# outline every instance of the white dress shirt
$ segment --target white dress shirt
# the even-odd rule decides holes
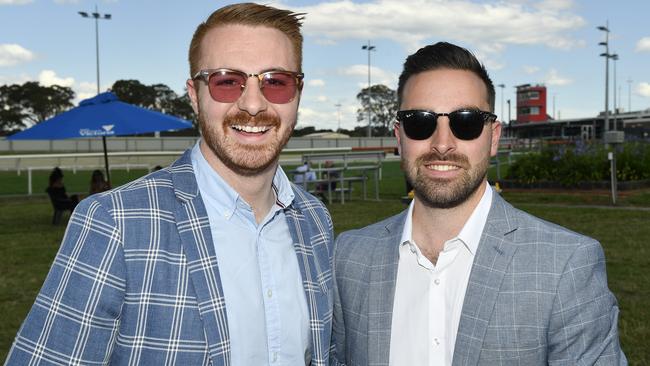
[[[492,190],[486,182],[487,187],[479,203],[457,236],[445,242],[435,266],[424,256],[412,237],[412,227],[413,201],[409,207],[400,243],[397,276],[392,319],[389,364],[393,366],[432,365],[451,365],[463,302],[473,262],[492,201]]]

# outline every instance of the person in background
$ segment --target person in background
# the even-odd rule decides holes
[[[349,365],[527,365],[627,365],[627,360],[620,347],[618,329],[619,310],[616,299],[608,287],[603,249],[597,241],[531,215],[510,205],[491,188],[486,179],[490,158],[496,155],[502,126],[493,113],[495,96],[494,86],[484,66],[466,49],[443,42],[422,48],[407,58],[398,85],[398,111],[394,131],[401,154],[401,167],[414,188],[415,196],[407,209],[397,215],[367,227],[341,234],[335,243],[334,282],[333,361]]]
[[[54,207],[58,210],[66,211],[65,210],[73,211],[79,202],[79,196],[75,194],[68,196],[63,180],[64,175],[62,171],[59,167],[55,167],[49,175],[49,182],[46,191],[51,200]]]
[[[252,3],[239,3],[220,8],[198,26],[191,40],[189,53],[190,73],[186,85],[193,109],[197,115],[202,138],[169,167],[151,173],[128,184],[82,201],[74,212],[54,264],[9,353],[7,364],[146,365],[200,365],[227,366],[268,365],[329,365],[331,331],[333,226],[329,213],[319,200],[291,182],[279,165],[279,156],[296,125],[303,82],[301,25],[303,14]]]
[[[328,192],[328,187],[333,192],[335,191],[340,177],[341,172],[334,168],[334,162],[330,160],[326,160],[322,168],[326,169],[322,172],[322,178],[329,181],[320,183],[316,186],[316,191],[319,196],[324,201],[327,199],[326,195]]]
[[[294,179],[294,183],[303,185],[307,182],[312,181],[317,179],[316,174],[311,168],[308,161],[303,161],[303,165],[299,166],[294,170],[294,174],[293,179]]]
[[[93,171],[91,177],[89,194],[91,195],[97,193],[103,192],[110,189],[110,185],[108,183],[105,179],[102,171],[97,169]]]

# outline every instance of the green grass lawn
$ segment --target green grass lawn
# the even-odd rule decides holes
[[[20,176],[14,171],[2,171],[0,174],[0,197],[7,195],[26,195],[28,191],[28,182],[27,171],[22,171]],[[70,170],[64,170],[64,183],[68,193],[78,193],[87,195],[89,191],[90,179],[92,174],[92,170],[78,170],[75,174]],[[143,169],[132,169],[128,172],[125,170],[111,170],[111,176],[112,186],[116,187],[123,184],[131,181],[149,172]],[[32,189],[34,195],[45,195],[45,190],[48,184],[49,171],[39,171],[32,172]]]
[[[618,208],[587,205],[609,205],[609,198],[606,193],[544,192],[506,192],[502,195],[516,206],[528,212],[598,239],[605,249],[610,288],[617,296],[621,310],[620,321],[621,343],[631,365],[650,365],[650,349],[645,345],[650,336],[650,269],[650,258],[647,239],[650,235],[650,211],[628,209],[634,206],[650,207],[650,191],[622,194]],[[2,198],[0,194],[0,315],[0,360],[4,359],[17,330],[32,304],[56,253],[65,228],[51,225],[51,206],[44,196],[31,198],[19,197]],[[336,232],[363,226],[397,213],[406,207],[398,199],[405,194],[404,181],[397,162],[383,164],[383,179],[380,184],[381,202],[359,200],[361,188],[354,186],[353,200],[343,205],[335,203],[329,206],[334,220]],[[86,178],[77,180],[72,173],[66,173],[65,181],[69,191],[85,192],[87,184]],[[0,187],[5,187],[5,176],[0,173]],[[137,177],[132,171],[123,182]],[[373,197],[372,184],[368,196]],[[114,176],[119,177],[121,173],[116,171]]]

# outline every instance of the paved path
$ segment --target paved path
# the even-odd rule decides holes
[[[650,207],[636,206],[622,206],[600,205],[584,205],[586,204],[578,205],[568,204],[546,203],[511,203],[514,205],[538,206],[543,207],[549,207],[572,208],[595,208],[602,209],[619,210],[642,211],[650,212]]]

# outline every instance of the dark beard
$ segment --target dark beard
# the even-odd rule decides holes
[[[454,153],[443,156],[435,152],[432,152],[418,157],[414,163],[414,167],[409,167],[405,160],[402,160],[401,165],[402,169],[405,173],[407,179],[414,188],[415,197],[426,206],[432,208],[447,209],[456,207],[463,203],[476,192],[485,179],[489,162],[489,158],[485,159],[472,169],[466,156]],[[420,173],[420,169],[427,169],[424,165],[425,161],[450,161],[464,169],[463,174],[457,179],[452,181],[445,179],[432,179]]]

